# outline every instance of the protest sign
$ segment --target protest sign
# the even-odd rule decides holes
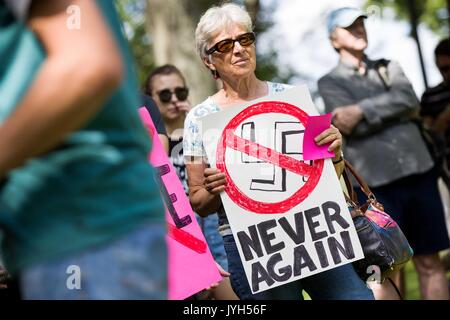
[[[166,217],[168,228],[167,242],[168,252],[169,300],[176,300],[184,299],[208,287],[213,283],[217,283],[222,279],[202,232],[198,224],[182,185],[160,142],[154,125],[146,108],[142,107],[138,110],[142,120],[149,131],[152,139],[152,149],[149,159],[156,171],[156,177],[161,188],[161,193],[166,205]]]
[[[330,159],[321,159],[310,161],[303,161],[303,136],[309,117],[319,115],[305,86],[297,87],[237,106],[229,107],[217,113],[200,118],[204,146],[211,166],[219,169],[226,174],[227,186],[221,197],[252,292],[259,292],[361,259],[363,254],[337,175]]]

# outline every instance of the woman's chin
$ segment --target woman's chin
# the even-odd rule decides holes
[[[245,78],[250,76],[254,74],[255,69],[248,66],[244,66],[240,67],[239,66],[233,70],[233,77],[236,78]]]

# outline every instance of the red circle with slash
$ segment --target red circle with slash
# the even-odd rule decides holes
[[[253,116],[270,113],[278,113],[290,115],[296,118],[306,127],[308,116],[304,111],[293,105],[287,103],[274,101],[268,101],[255,104],[250,106],[235,116],[228,124],[225,128],[219,140],[216,155],[218,169],[225,173],[227,180],[227,184],[225,191],[232,200],[234,202],[242,208],[248,211],[260,214],[279,214],[284,213],[296,206],[308,197],[318,184],[324,167],[324,159],[314,160],[311,166],[276,151],[240,137],[234,134],[237,127],[245,120]],[[289,171],[304,176],[309,176],[307,182],[298,190],[288,198],[282,201],[273,203],[268,203],[254,200],[250,198],[243,192],[239,189],[231,178],[225,163],[225,155],[227,147],[259,159],[273,164]]]

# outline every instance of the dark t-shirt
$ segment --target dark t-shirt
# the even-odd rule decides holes
[[[437,86],[426,90],[422,97],[421,102],[421,115],[431,117],[435,120],[450,104],[450,86],[449,86],[442,83]],[[450,125],[445,132],[446,155],[447,159],[447,165],[450,164]]]
[[[180,180],[187,196],[189,193],[187,178],[186,166],[184,161],[183,150],[183,139],[181,136],[179,139],[175,139],[169,138],[169,156],[172,164],[176,171],[176,173]]]
[[[149,96],[145,94],[142,94],[142,98],[143,104],[146,108],[149,113],[152,120],[154,124],[158,134],[162,134],[167,136],[167,134],[164,123],[161,116],[159,109],[153,99]]]

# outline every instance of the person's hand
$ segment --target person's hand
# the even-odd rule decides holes
[[[226,178],[225,174],[220,171],[221,170],[210,168],[206,168],[204,172],[204,188],[210,193],[216,195],[225,190],[226,184]]]
[[[226,271],[216,262],[215,262],[219,271],[220,275],[223,277],[229,277],[230,275],[230,273]],[[220,281],[212,284],[204,290],[210,290],[216,288],[220,283]]]
[[[230,273],[226,271],[222,268],[220,264],[215,261],[217,267],[221,276],[224,277],[229,277],[230,275]],[[215,288],[219,286],[220,282],[217,282],[210,285],[210,286],[205,289],[206,290],[210,290]]]
[[[199,300],[214,300],[214,292],[213,294],[214,289],[218,287],[220,283],[220,280],[219,282],[213,283],[208,287],[203,290],[196,295],[201,299]],[[230,273],[229,273],[222,268],[217,262],[215,262],[219,271],[220,275],[223,277],[229,277],[230,275]]]
[[[362,109],[357,105],[349,105],[347,106],[339,107],[333,110],[332,115],[333,113],[333,123],[343,134],[349,135],[360,121],[362,120],[364,115]]]
[[[329,144],[330,142],[330,146],[328,147],[328,151],[333,152],[334,152],[335,156],[332,161],[336,161],[339,160],[341,156],[342,140],[342,136],[339,130],[335,126],[331,125],[331,127],[327,129],[317,136],[315,139],[316,144],[320,146],[321,145]]]
[[[176,106],[178,109],[186,114],[190,111],[191,107],[191,105],[189,101],[187,100],[183,101],[177,101]]]
[[[8,277],[8,274],[6,270],[0,267],[0,289],[6,289],[7,287],[6,281]]]
[[[219,272],[222,277],[229,277],[230,275],[230,273],[224,270],[221,266],[221,265],[216,262],[215,262],[218,268]]]

